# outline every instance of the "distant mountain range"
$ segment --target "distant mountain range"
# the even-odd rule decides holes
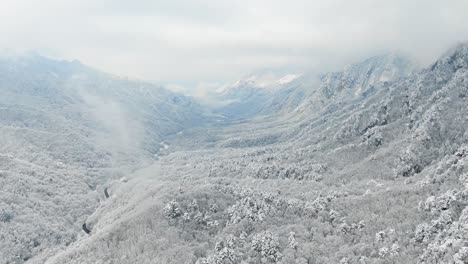
[[[415,68],[411,61],[400,55],[392,53],[381,56],[377,56],[347,67],[341,72],[325,73],[318,77],[314,75],[293,73],[279,76],[277,74],[267,73],[249,76],[234,83],[223,87],[214,95],[214,99],[224,103],[221,107],[217,107],[214,111],[230,119],[240,119],[251,118],[257,115],[268,115],[287,112],[291,111],[308,100],[307,104],[315,104],[331,100],[352,100],[372,93],[375,86],[384,84],[402,77],[408,76]]]

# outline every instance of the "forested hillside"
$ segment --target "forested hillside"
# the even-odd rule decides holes
[[[39,253],[67,246],[80,237],[82,225],[87,217],[92,214],[102,199],[104,186],[113,180],[126,176],[135,169],[152,163],[166,145],[162,142],[166,136],[203,122],[203,110],[189,98],[175,94],[150,84],[122,79],[91,69],[78,62],[56,61],[33,55],[19,57],[3,57],[0,62],[0,263],[23,263]]]

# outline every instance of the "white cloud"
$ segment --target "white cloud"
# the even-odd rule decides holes
[[[407,53],[426,63],[432,60],[449,47],[459,42],[468,40],[468,27],[465,20],[468,2],[463,0],[395,0],[389,1],[367,0],[292,0],[288,1],[270,0],[241,0],[237,1],[217,0],[130,1],[92,0],[42,0],[1,0],[0,5],[0,50],[19,52],[34,50],[49,56],[68,59],[79,59],[85,63],[113,73],[144,79],[171,82],[217,82],[230,81],[257,69],[290,67],[295,71],[326,69],[334,69],[350,62],[388,50],[399,50]]]

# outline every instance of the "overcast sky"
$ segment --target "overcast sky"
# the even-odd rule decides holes
[[[264,69],[288,69],[292,71],[308,71],[336,69],[351,62],[386,51],[399,51],[404,52],[426,63],[457,43],[468,40],[468,0],[286,0],[282,1],[272,0],[114,0],[0,0],[0,51],[9,53],[35,51],[54,58],[77,59],[84,63],[115,74],[147,80],[180,83],[213,83],[230,81],[254,71]]]

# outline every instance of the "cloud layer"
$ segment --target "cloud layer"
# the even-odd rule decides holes
[[[287,1],[271,0],[241,0],[237,1],[217,0],[174,0],[170,1],[154,0],[125,1],[121,0],[45,0],[41,1],[25,0],[2,0],[0,4],[0,50],[4,52],[21,52],[34,51],[57,58],[78,59],[85,63],[116,74],[148,80],[185,83],[216,82],[230,81],[249,72],[269,68],[285,68],[295,71],[333,70],[351,62],[386,51],[402,51],[425,63],[434,59],[446,49],[458,42],[468,41],[468,27],[466,23],[467,0],[394,0],[390,1],[368,0],[291,0]]]

